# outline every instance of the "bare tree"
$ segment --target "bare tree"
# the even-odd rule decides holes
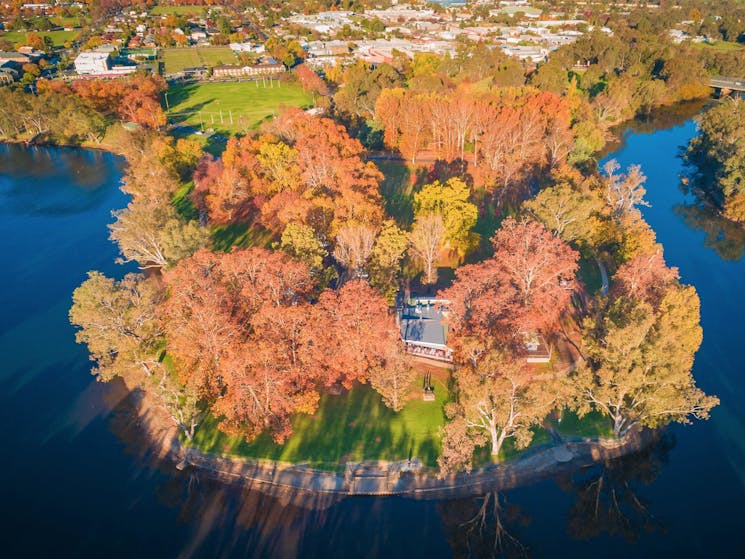
[[[643,198],[646,192],[644,185],[646,178],[639,165],[630,165],[624,173],[617,173],[621,166],[613,158],[602,167],[606,175],[606,201],[618,217],[638,205],[650,205]]]
[[[429,284],[434,284],[437,279],[436,261],[442,248],[446,230],[442,217],[439,213],[428,213],[418,217],[414,224],[410,237],[411,243],[411,247],[416,257],[422,261],[425,275],[424,283]]]
[[[353,223],[348,223],[341,228],[338,233],[336,239],[336,246],[333,252],[334,257],[345,269],[350,278],[360,277],[361,273],[371,254],[374,247],[376,235],[375,229],[368,225]]]

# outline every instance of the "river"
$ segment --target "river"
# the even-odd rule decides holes
[[[121,161],[107,153],[0,145],[0,249],[5,261],[0,298],[0,439],[2,443],[0,504],[3,557],[382,557],[480,557],[494,549],[496,497],[505,555],[525,551],[529,557],[720,557],[740,555],[745,502],[745,380],[740,352],[745,338],[745,262],[741,257],[742,237],[724,228],[679,190],[680,150],[696,132],[689,111],[631,127],[612,155],[624,166],[638,162],[648,177],[645,216],[665,247],[667,263],[679,267],[683,281],[695,285],[701,297],[704,341],[695,361],[695,375],[701,388],[722,398],[710,421],[669,428],[658,444],[645,453],[513,491],[483,499],[420,501],[403,498],[349,498],[338,501],[283,494],[273,496],[221,487],[193,473],[180,473],[152,459],[131,412],[134,403],[119,384],[102,385],[92,379],[85,349],[74,343],[74,333],[67,321],[71,292],[92,268],[120,277],[127,269],[115,264],[116,249],[106,238],[111,211],[127,203],[118,187]],[[483,531],[478,529],[479,511],[489,511]]]

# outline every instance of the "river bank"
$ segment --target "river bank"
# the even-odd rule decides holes
[[[538,446],[504,462],[474,469],[471,473],[460,473],[440,478],[436,469],[423,467],[417,458],[395,462],[378,461],[348,462],[340,465],[343,471],[316,470],[301,464],[206,454],[182,443],[178,428],[168,413],[151,394],[136,387],[127,387],[135,405],[133,421],[147,440],[149,457],[166,469],[191,471],[227,485],[254,488],[270,495],[286,491],[341,496],[403,496],[420,499],[458,498],[478,495],[490,490],[500,491],[529,485],[545,479],[638,452],[658,439],[659,432],[650,430],[635,431],[620,439],[569,438]]]

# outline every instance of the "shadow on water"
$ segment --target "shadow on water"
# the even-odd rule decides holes
[[[662,432],[654,443],[638,452],[610,461],[600,463],[557,481],[560,487],[574,495],[574,502],[568,514],[568,533],[573,538],[585,540],[602,536],[620,536],[629,543],[634,543],[644,534],[665,531],[664,523],[658,518],[639,492],[640,486],[650,485],[656,480],[668,462],[669,453],[676,446],[673,434]]]

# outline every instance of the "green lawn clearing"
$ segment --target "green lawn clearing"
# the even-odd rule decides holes
[[[60,30],[58,31],[50,31],[38,32],[37,34],[42,37],[48,36],[52,39],[54,46],[61,46],[66,42],[71,42],[77,39],[81,32],[74,30],[68,31]],[[15,44],[26,42],[26,32],[8,32],[0,34],[0,38],[3,38]]]
[[[743,50],[744,46],[741,44],[736,42],[720,41],[715,41],[711,42],[697,42],[693,43],[693,46],[703,49],[719,51],[726,52]]]
[[[374,460],[404,460],[415,456],[429,466],[435,466],[441,447],[439,430],[445,421],[443,411],[448,395],[447,388],[442,380],[434,378],[436,402],[426,402],[417,397],[410,400],[402,411],[397,413],[384,406],[379,395],[367,386],[357,386],[343,395],[323,395],[317,412],[313,416],[299,415],[293,419],[293,434],[284,445],[275,444],[267,434],[263,434],[251,443],[246,443],[243,438],[227,436],[217,429],[217,421],[211,417],[200,426],[194,441],[195,446],[205,452],[309,464],[315,467],[333,470],[341,469],[347,461]],[[414,393],[421,385],[423,377],[419,377],[413,387]]]
[[[275,80],[272,87],[259,81],[210,83],[208,82],[184,84],[170,87],[167,94],[169,122],[182,123],[226,133],[245,133],[257,127],[262,121],[278,113],[281,106],[298,107],[306,108],[312,106],[312,97],[306,93],[296,84],[281,83]]]
[[[561,420],[550,420],[554,428],[560,435],[567,437],[606,438],[613,438],[613,432],[611,422],[608,416],[604,415],[597,411],[591,411],[580,419],[575,413],[565,409],[561,416]]]
[[[219,225],[212,227],[211,234],[214,249],[220,251],[230,251],[235,248],[244,249],[254,247],[270,248],[275,239],[271,232],[254,223],[248,222],[240,222],[227,225]]]
[[[489,444],[476,448],[474,452],[473,463],[474,467],[483,467],[493,463],[500,463],[515,457],[526,450],[542,446],[551,442],[551,436],[547,431],[541,428],[533,428],[534,435],[529,446],[525,449],[518,449],[516,448],[514,439],[510,438],[506,439],[502,446],[499,455],[495,458],[491,456]]]
[[[386,213],[394,218],[398,225],[404,227],[409,227],[413,221],[413,199],[414,187],[410,179],[411,175],[411,170],[405,162],[397,161],[375,160],[375,164],[383,174],[384,178],[380,186],[380,192],[385,205]]]
[[[165,48],[160,50],[160,58],[164,62],[166,74],[181,72],[184,68],[205,66],[207,67],[225,64],[234,64],[238,61],[235,53],[228,47],[183,47],[181,48]]]

